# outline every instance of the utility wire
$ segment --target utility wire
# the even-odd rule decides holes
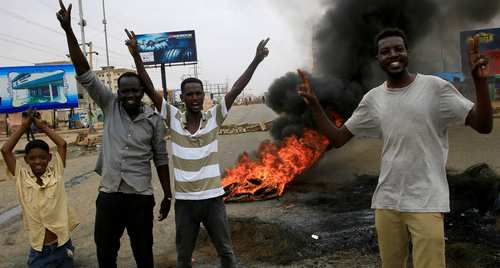
[[[54,7],[45,2],[41,0],[34,0],[35,3],[36,1],[36,3],[41,5],[47,8],[47,9],[54,10]],[[54,3],[56,2],[55,0]]]
[[[52,51],[50,51],[36,47],[20,42],[13,40],[8,39],[1,37],[0,36],[0,41],[2,41],[11,44],[17,44],[17,45],[32,49],[43,53],[53,55],[51,56],[61,57],[61,55]]]
[[[20,20],[25,22],[39,27],[51,32],[55,33],[59,35],[66,36],[60,30],[56,30],[52,28],[41,24],[37,22],[31,20],[23,16],[0,7],[0,12],[8,15],[12,17]]]
[[[3,58],[8,60],[20,62],[25,63],[27,63],[31,65],[34,63],[24,60],[11,57],[5,56],[0,55],[0,58]]]
[[[18,37],[8,34],[0,32],[0,37],[2,36],[7,38],[24,42],[27,44],[32,44],[37,46],[42,47],[51,51],[56,47],[55,45],[51,46],[49,46],[49,45],[36,42]]]
[[[44,25],[34,21],[26,17],[1,7],[0,8],[0,13],[3,13],[22,21],[39,27],[51,32],[64,36],[66,35],[59,30],[55,30],[55,29]],[[110,50],[109,53],[117,55],[118,56],[114,56],[110,55],[110,57],[114,57],[115,59],[119,59],[123,60],[128,57],[128,55]],[[49,8],[49,6],[42,2],[38,3],[44,6],[44,7]],[[100,46],[93,46],[101,50],[104,50],[104,48]]]

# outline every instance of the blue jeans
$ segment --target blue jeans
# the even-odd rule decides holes
[[[31,248],[28,256],[28,267],[31,268],[54,267],[61,268],[73,268],[73,258],[74,248],[72,244],[71,240],[70,240],[61,246],[53,245],[44,245],[41,251],[37,251]]]

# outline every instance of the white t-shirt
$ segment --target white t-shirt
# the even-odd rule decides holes
[[[452,84],[438,77],[427,75],[417,74],[415,80],[407,87],[396,89],[388,89],[385,82],[381,85],[369,91],[363,98],[351,117],[344,125],[354,136],[383,138],[383,146],[380,176],[372,201],[372,209],[390,209],[407,212],[450,212],[449,192],[445,169],[448,152],[448,126],[456,124],[464,124],[469,111],[473,108],[474,104],[460,94]]]

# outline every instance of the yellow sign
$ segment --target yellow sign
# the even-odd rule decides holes
[[[491,33],[481,32],[479,34],[480,41],[486,43],[493,42],[495,39],[495,35]]]

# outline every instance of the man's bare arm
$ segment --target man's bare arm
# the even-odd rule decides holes
[[[468,43],[469,60],[471,65],[472,75],[476,91],[476,102],[474,108],[469,113],[466,119],[466,125],[468,125],[480,133],[487,134],[491,132],[493,127],[493,111],[489,95],[487,83],[488,71],[488,59],[479,53],[479,36],[474,36]]]
[[[164,197],[161,203],[160,208],[158,220],[161,221],[165,219],[168,215],[170,210],[172,195],[170,187],[170,181],[169,170],[168,165],[163,165],[156,168],[163,192],[164,192]]]
[[[327,136],[327,137],[335,148],[339,148],[349,141],[354,135],[344,126],[337,128],[333,122],[329,119],[321,105],[315,93],[310,84],[309,78],[307,76],[302,70],[298,70],[298,74],[302,81],[298,88],[298,92],[299,94],[309,106],[313,113],[314,120],[320,129],[323,134]]]
[[[61,26],[65,32],[67,40],[69,52],[72,62],[75,67],[77,75],[81,75],[90,70],[89,64],[86,58],[80,48],[78,42],[71,26],[71,16],[72,4],[69,5],[67,9],[66,8],[61,0],[59,0],[60,10],[56,14]]]
[[[126,28],[125,31],[128,37],[126,44],[134,60],[138,74],[143,81],[145,85],[145,89],[144,90],[146,94],[152,101],[158,111],[161,111],[161,107],[163,99],[161,95],[154,89],[154,85],[151,79],[144,66],[144,64],[140,56],[137,46],[137,41],[135,33],[132,31],[129,32]]]
[[[32,122],[31,109],[27,113],[23,113],[22,121],[21,126],[18,130],[13,133],[3,145],[1,149],[2,155],[7,167],[8,171],[13,175],[15,175],[16,163],[16,159],[13,151],[16,145],[19,141],[23,134],[30,128]]]

